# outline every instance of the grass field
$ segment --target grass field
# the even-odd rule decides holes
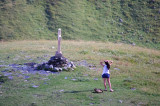
[[[37,63],[41,63],[49,60],[50,57],[54,55],[57,49],[57,41],[38,40],[40,41],[20,41],[4,42],[0,42],[0,96],[0,106],[82,106],[86,105],[103,106],[136,106],[134,105],[142,106],[140,105],[147,106],[160,105],[160,51],[158,50],[150,49],[129,45],[118,43],[105,42],[81,41],[62,41],[62,51],[63,55],[71,61],[75,62],[84,60],[88,63],[95,66],[92,70],[88,67],[77,66],[76,70],[69,72],[65,72],[63,71],[58,74],[51,74],[47,76],[39,74],[25,74],[30,77],[27,80],[22,78],[22,73],[23,70],[15,71],[7,67],[1,65],[18,64],[22,65],[25,63],[33,62]],[[114,62],[110,70],[111,74],[111,81],[114,92],[105,92],[100,94],[92,93],[94,88],[99,88],[104,89],[103,83],[101,78],[102,68],[99,64],[99,60],[108,59],[115,61]],[[4,71],[12,73],[13,79],[9,79],[3,75]],[[33,87],[32,84],[38,85],[38,87]],[[17,74],[20,74],[21,76],[17,77]]]

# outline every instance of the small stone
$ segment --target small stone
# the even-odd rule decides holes
[[[68,70],[68,68],[67,67],[63,67],[63,70]]]
[[[70,64],[68,64],[68,68],[71,68],[72,65]]]
[[[32,66],[34,67],[32,68],[37,68],[38,66],[38,64],[36,64]]]
[[[121,100],[118,101],[121,103],[123,103],[123,101]]]
[[[43,84],[49,85],[45,82]]]
[[[59,70],[60,69],[56,67],[55,66],[53,70],[58,72]]]
[[[135,46],[137,44],[133,43],[132,42],[132,46]]]
[[[123,103],[123,100],[120,100],[117,102],[122,103]]]
[[[120,17],[119,21],[122,23],[123,21]]]
[[[58,92],[63,92],[65,90],[63,89]]]
[[[70,79],[74,81],[78,79]]]
[[[48,73],[50,73],[50,71],[45,71]]]
[[[121,70],[117,68],[116,68],[113,69],[119,71]]]
[[[40,86],[34,85],[31,87],[36,88]]]
[[[67,77],[64,78],[67,79]]]
[[[48,70],[49,69],[49,65],[47,64],[45,64],[45,70]]]
[[[131,88],[131,90],[136,90],[136,88]]]
[[[98,78],[94,78],[94,80],[98,80]]]
[[[109,99],[109,101],[112,101],[112,99]]]
[[[37,105],[34,101],[32,104],[31,102],[31,106],[37,106]]]
[[[62,71],[62,68],[59,68],[59,71]]]
[[[52,70],[53,70],[53,65],[49,65],[49,69]]]
[[[94,103],[90,103],[90,105],[94,105]]]

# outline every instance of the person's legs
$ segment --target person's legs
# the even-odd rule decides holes
[[[105,90],[107,90],[106,83],[106,78],[103,78],[103,79]]]
[[[112,87],[111,89],[111,85],[110,78],[107,78],[107,81],[111,92],[113,92]]]

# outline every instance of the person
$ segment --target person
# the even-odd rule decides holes
[[[109,71],[110,67],[113,62],[113,61],[108,60],[104,60],[104,61],[100,61],[100,63],[103,67],[103,71],[102,76],[104,84],[105,90],[106,91],[107,91],[106,82],[106,78],[110,89],[110,93],[111,92],[115,91],[111,88],[110,76],[110,72]],[[105,64],[102,63],[104,62]]]

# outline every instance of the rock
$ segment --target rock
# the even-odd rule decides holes
[[[37,68],[38,66],[38,64],[36,64],[32,66],[34,67],[32,68]]]
[[[94,80],[98,80],[98,78],[94,78]]]
[[[43,84],[48,85],[45,81]]]
[[[31,87],[36,88],[40,86],[34,85]]]
[[[59,68],[59,71],[62,71],[62,68]]]
[[[120,17],[119,21],[122,23],[123,21]]]
[[[52,73],[50,71],[46,71],[48,73]]]
[[[52,70],[53,70],[53,65],[49,65],[49,69]]]
[[[67,66],[62,68],[64,69],[62,70],[66,71],[69,70]]]
[[[71,64],[68,64],[67,67],[70,68],[71,68]]]
[[[71,64],[71,68],[76,68],[76,67],[72,61],[69,63]]]
[[[63,78],[66,79],[67,79],[67,77]]]
[[[94,103],[90,103],[90,105],[94,105]]]
[[[52,69],[56,72],[59,72],[59,68],[55,67]]]
[[[45,70],[49,70],[49,65],[47,64],[45,64],[44,68]]]
[[[72,79],[70,80],[76,81],[78,79]]]
[[[133,43],[132,42],[132,46],[135,46],[137,44]]]
[[[136,90],[136,88],[131,88],[131,90]]]
[[[37,106],[37,105],[34,101],[33,104],[32,102],[30,106]]]
[[[121,103],[123,103],[123,101],[121,100],[118,101]]]
[[[27,70],[29,68],[26,66],[22,66],[22,70]]]
[[[117,68],[116,68],[113,69],[119,71],[121,70]]]
[[[63,92],[65,90],[63,89],[58,92]]]

